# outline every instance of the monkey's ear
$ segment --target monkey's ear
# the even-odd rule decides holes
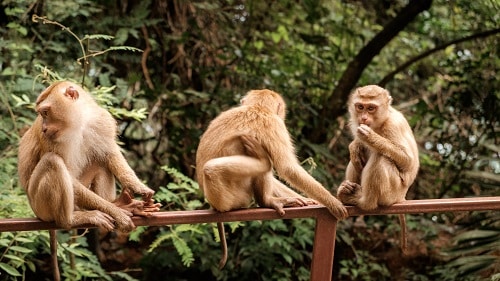
[[[393,100],[392,96],[389,95],[388,97],[389,105],[391,105]]]
[[[69,86],[66,90],[64,95],[74,100],[77,100],[79,98],[79,94],[78,91],[71,86]]]

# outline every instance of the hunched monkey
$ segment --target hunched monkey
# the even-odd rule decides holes
[[[337,196],[345,205],[354,205],[364,210],[373,210],[380,206],[386,206],[405,201],[406,193],[415,179],[419,169],[419,161],[418,148],[412,131],[404,115],[391,106],[392,98],[387,90],[375,85],[368,85],[357,89],[350,95],[348,106],[350,117],[350,126],[354,139],[349,145],[350,159],[346,172],[346,179],[338,188]],[[406,252],[406,225],[405,218],[402,213],[399,217],[401,222],[402,233],[401,248]]]
[[[19,146],[18,172],[21,184],[26,191],[31,206],[36,216],[45,221],[54,221],[58,227],[68,229],[79,225],[90,224],[108,230],[116,229],[127,232],[135,227],[130,217],[134,215],[148,216],[159,210],[160,204],[154,202],[152,198],[154,191],[142,183],[137,177],[124,158],[115,140],[117,132],[116,122],[109,112],[99,106],[89,94],[76,84],[68,81],[60,81],[52,84],[39,95],[36,102],[36,110],[38,114],[32,126],[22,137]],[[121,182],[123,192],[116,201],[115,177]],[[143,201],[133,199],[133,194],[140,194]]]
[[[242,100],[240,105],[223,112],[212,121],[202,136],[197,150],[196,161],[196,177],[206,199],[215,210],[222,212],[248,207],[254,198],[259,206],[273,208],[281,215],[285,214],[284,207],[309,205],[318,202],[326,206],[331,213],[338,219],[345,219],[348,215],[347,211],[340,201],[336,198],[300,166],[291,138],[285,124],[286,104],[280,95],[270,90],[265,89],[249,91]],[[222,269],[227,258],[227,253],[222,223],[218,223],[219,232],[223,246],[223,257],[220,264]],[[314,200],[309,199],[298,194],[279,181],[273,174],[273,168],[279,177]]]

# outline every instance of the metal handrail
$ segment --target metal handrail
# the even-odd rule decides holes
[[[331,280],[337,221],[324,206],[318,205],[310,205],[312,206],[287,208],[285,215],[281,216],[272,209],[264,208],[243,209],[224,213],[220,213],[210,210],[176,211],[158,212],[149,217],[132,217],[135,226],[159,226],[175,224],[188,224],[222,222],[305,218],[316,218],[316,223],[311,270],[311,281]],[[408,214],[439,212],[474,211],[500,210],[500,196],[493,197],[479,197],[442,199],[410,200],[387,207],[379,208],[372,211],[364,211],[352,206],[347,207],[350,216],[369,215]],[[35,218],[7,218],[0,220],[0,232],[7,231],[19,231],[52,230],[59,229],[54,223],[41,221]],[[93,225],[83,225],[76,228],[91,228]]]

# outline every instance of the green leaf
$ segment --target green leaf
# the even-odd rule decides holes
[[[19,246],[12,246],[11,245],[10,250],[23,253],[30,253],[34,250],[25,247]]]
[[[455,237],[454,241],[455,240],[460,243],[465,242],[472,240],[484,239],[493,238],[500,238],[500,231],[488,230],[472,230],[463,233]]]
[[[16,269],[8,264],[1,262],[0,263],[0,268],[9,274],[9,275],[14,276],[22,276],[17,269]]]

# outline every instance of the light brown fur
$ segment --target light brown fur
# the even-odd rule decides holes
[[[32,126],[20,140],[18,170],[21,185],[26,191],[31,207],[38,218],[45,221],[54,221],[59,227],[69,228],[85,224],[92,224],[107,230],[117,228],[122,231],[130,231],[135,227],[130,217],[134,214],[146,216],[159,209],[159,204],[155,204],[152,199],[154,192],[140,181],[127,163],[115,141],[117,129],[116,122],[106,110],[98,106],[91,96],[79,86],[71,82],[63,81],[51,85],[39,95],[36,104],[38,115]],[[123,191],[120,197],[116,200],[115,177],[120,181]],[[143,200],[139,201],[132,198],[132,194],[140,194]]]
[[[198,147],[196,159],[196,176],[207,200],[215,210],[222,212],[248,207],[255,198],[259,206],[273,208],[282,215],[285,213],[284,207],[309,205],[318,202],[326,206],[336,218],[343,219],[348,216],[346,208],[335,197],[301,167],[295,154],[295,150],[284,121],[286,109],[285,102],[279,94],[269,90],[254,90],[247,93],[243,99],[241,105],[223,112],[211,122],[201,139]],[[309,199],[300,195],[283,184],[273,174],[273,168],[279,177],[314,200]]]
[[[418,172],[419,164],[418,148],[411,129],[404,115],[391,106],[392,99],[387,90],[375,85],[368,85],[357,89],[352,93],[348,104],[350,116],[350,126],[354,139],[349,146],[350,160],[346,172],[346,179],[340,186],[337,193],[338,198],[346,205],[354,205],[365,210],[372,210],[382,206],[386,206],[405,201],[405,197],[409,188],[414,181]],[[401,215],[402,229],[406,228],[403,215]],[[403,241],[403,250],[406,246]]]

